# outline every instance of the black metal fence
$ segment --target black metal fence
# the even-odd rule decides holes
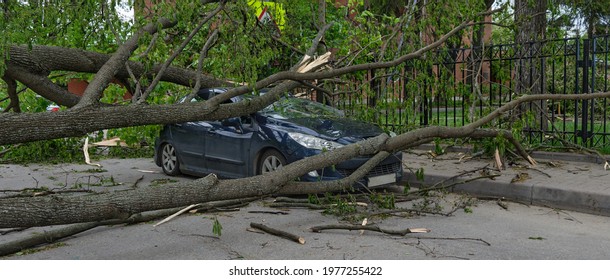
[[[469,48],[440,50],[421,59],[410,61],[396,68],[372,71],[357,78],[357,82],[349,85],[327,84],[326,88],[332,88],[333,97],[318,95],[318,99],[330,102],[355,117],[376,122],[390,130],[400,132],[423,126],[435,125],[448,126],[463,126],[522,94],[584,94],[609,90],[610,47],[608,35],[589,39],[573,38],[521,44],[490,45],[483,48]],[[608,118],[608,99],[596,99],[585,101],[561,101],[545,100],[529,103],[511,112],[492,125],[520,130],[525,140],[532,144],[557,144],[549,142],[567,141],[590,147],[610,148],[610,124]]]

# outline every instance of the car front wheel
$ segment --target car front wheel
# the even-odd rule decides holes
[[[164,144],[161,150],[161,162],[163,172],[168,175],[173,176],[180,174],[179,163],[175,147],[170,144]]]
[[[257,174],[262,174],[273,171],[285,165],[286,165],[286,160],[282,154],[275,150],[267,150],[261,157],[258,166]]]

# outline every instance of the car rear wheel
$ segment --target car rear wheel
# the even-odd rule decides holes
[[[259,162],[257,166],[258,166],[257,174],[262,174],[273,171],[285,165],[286,165],[286,160],[283,155],[279,152],[275,150],[267,150],[261,157]]]
[[[164,144],[161,150],[161,163],[163,172],[168,175],[173,176],[180,174],[178,157],[177,156],[176,149],[170,144]]]

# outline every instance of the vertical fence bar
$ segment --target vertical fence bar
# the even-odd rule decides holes
[[[540,65],[539,67],[540,77],[540,89],[539,94],[546,94],[546,71],[544,47],[545,42],[540,42],[538,48],[539,46],[539,53],[538,53]],[[544,140],[544,135],[549,132],[548,115],[548,105],[546,100],[540,100],[540,118],[541,130],[539,133],[539,140],[541,144]]]
[[[575,48],[576,54],[575,71],[575,75],[574,94],[576,94],[580,93],[579,64],[581,60],[580,43],[580,39],[576,39],[575,44],[576,44]],[[575,99],[574,104],[574,132],[573,130],[574,138],[574,143],[578,143],[578,137],[580,137],[580,133],[578,131],[579,112],[578,107],[579,101]]]
[[[567,73],[568,65],[567,61],[568,59],[567,55],[568,49],[568,41],[567,39],[563,39],[563,90],[562,94],[567,94]],[[562,132],[561,137],[566,140],[570,140],[566,138],[566,127],[568,103],[567,100],[562,100],[564,112],[562,118]]]
[[[556,51],[555,50],[555,45],[554,43],[551,47],[551,87],[550,85],[551,94],[555,94],[555,59],[554,59]],[[555,100],[551,100],[551,112],[550,125],[549,130],[550,128],[551,132],[555,132],[555,118],[557,117],[555,111]]]
[[[608,108],[608,98],[604,98],[603,104],[604,108],[602,111],[604,116],[602,121],[603,129],[602,145],[605,147],[607,143],[606,141],[608,137],[608,124],[607,126],[608,118],[608,111],[605,109]],[[604,52],[602,53],[604,57],[604,91],[608,91],[608,39],[608,35],[607,35],[605,36],[604,37]]]
[[[583,39],[583,58],[582,62],[583,74],[582,81],[583,81],[581,94],[585,94],[589,93],[589,78],[590,56],[590,39]],[[588,117],[589,111],[588,107],[589,101],[584,99],[582,102],[582,112],[581,136],[582,145],[586,147],[589,138],[588,131]]]

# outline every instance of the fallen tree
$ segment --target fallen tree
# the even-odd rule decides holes
[[[392,60],[358,64],[331,69],[321,69],[325,64],[315,60],[315,53],[329,25],[322,27],[303,59],[289,70],[270,75],[251,84],[235,87],[205,102],[164,105],[149,105],[138,101],[129,105],[102,104],[99,100],[112,77],[128,79],[145,76],[158,80],[189,86],[196,84],[206,87],[222,85],[231,82],[213,78],[195,71],[156,65],[151,70],[135,62],[128,61],[138,43],[138,35],[155,32],[172,25],[173,21],[161,20],[159,24],[147,24],[112,55],[107,55],[57,47],[36,46],[29,49],[22,46],[11,46],[3,77],[13,93],[18,81],[46,98],[73,108],[63,111],[50,113],[5,113],[0,115],[0,145],[81,135],[102,129],[154,124],[164,124],[206,120],[216,120],[253,113],[276,101],[281,95],[310,81],[331,78],[359,71],[392,67],[416,58],[437,47],[463,29],[474,24],[467,19],[431,44]],[[248,178],[229,180],[219,180],[213,175],[189,182],[176,184],[162,188],[144,188],[105,194],[70,196],[46,196],[26,198],[9,198],[0,200],[0,228],[30,227],[127,219],[135,214],[147,211],[179,207],[206,202],[263,196],[277,193],[290,194],[304,194],[343,190],[365,175],[370,169],[394,152],[429,142],[437,138],[487,137],[506,135],[505,131],[481,130],[483,126],[523,103],[538,100],[578,100],[609,97],[610,92],[584,95],[546,95],[524,96],[507,103],[484,117],[463,127],[426,127],[391,137],[385,134],[292,163],[275,172]],[[338,181],[309,183],[295,182],[295,178],[314,170],[333,165],[358,156],[372,156],[368,162],[347,178]],[[46,76],[55,70],[96,73],[83,97],[74,97],[55,84]],[[230,104],[223,104],[227,99],[275,84],[267,94],[246,101]],[[221,2],[210,14],[218,13],[225,3]],[[48,52],[58,56],[47,56]]]
[[[295,162],[275,171],[261,175],[242,179],[220,180],[213,174],[203,178],[189,182],[176,184],[162,188],[140,188],[133,190],[93,195],[62,197],[9,198],[0,200],[0,228],[29,227],[88,222],[113,219],[125,219],[134,214],[146,211],[186,206],[192,204],[214,201],[263,196],[277,193],[290,194],[304,194],[343,190],[350,187],[358,179],[393,152],[405,149],[429,142],[437,138],[492,137],[502,135],[504,131],[481,130],[480,127],[523,103],[542,99],[571,100],[610,97],[610,92],[582,95],[540,95],[524,96],[506,104],[484,117],[466,126],[457,128],[447,127],[429,127],[417,129],[391,138],[385,134],[333,150]],[[328,181],[308,183],[296,182],[294,180],[310,171],[333,165],[354,157],[375,155],[349,177],[336,181]]]

